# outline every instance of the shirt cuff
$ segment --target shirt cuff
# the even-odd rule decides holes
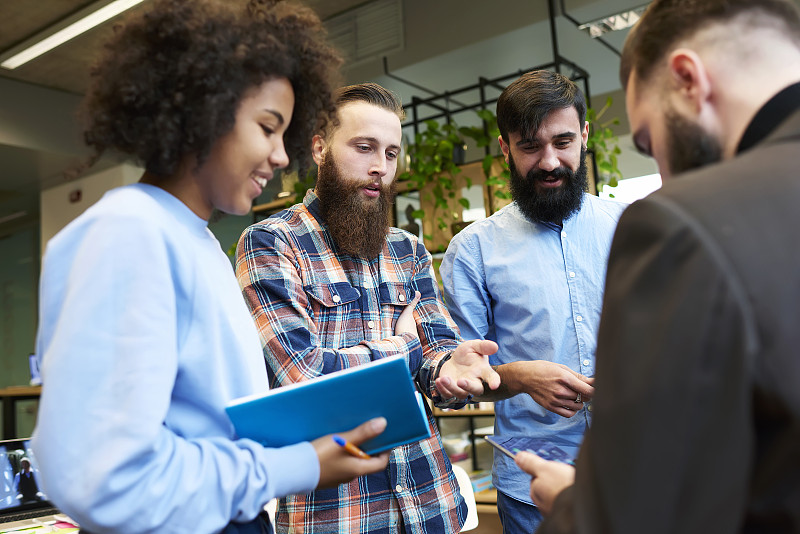
[[[432,375],[431,384],[432,389],[435,393],[432,397],[432,401],[437,408],[444,409],[458,409],[462,408],[467,404],[471,402],[472,397],[471,395],[464,399],[453,398],[447,399],[442,398],[435,386],[435,382],[438,378],[442,367],[452,357],[453,351],[451,351],[440,358]]]
[[[320,474],[319,460],[316,451],[309,441],[279,448],[263,448],[264,456],[268,466],[274,495],[272,497],[282,497],[292,494],[305,494],[315,490],[319,482]]]

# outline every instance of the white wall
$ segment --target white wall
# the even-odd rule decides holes
[[[67,224],[96,202],[110,189],[138,181],[142,174],[142,169],[130,164],[122,164],[94,174],[89,175],[68,183],[42,191],[40,206],[41,220],[40,233],[41,253],[43,253],[48,241]],[[80,190],[80,200],[75,202],[70,201],[70,195]]]

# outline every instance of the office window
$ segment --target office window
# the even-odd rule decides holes
[[[599,194],[599,197],[627,203],[631,203],[646,196],[661,187],[662,183],[660,173],[620,180],[617,187],[604,186]]]

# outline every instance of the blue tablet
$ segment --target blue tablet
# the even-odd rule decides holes
[[[557,461],[571,465],[574,465],[574,455],[563,448],[546,439],[529,437],[502,437],[491,435],[484,437],[487,441],[500,451],[512,458],[520,451],[525,451],[533,453],[546,460],[550,460]]]

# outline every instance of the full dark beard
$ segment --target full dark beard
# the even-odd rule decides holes
[[[671,173],[677,174],[720,161],[722,157],[722,149],[719,140],[710,135],[697,124],[691,122],[670,109],[665,114],[669,147],[668,159]]]
[[[560,167],[548,173],[536,168],[531,169],[526,176],[522,177],[516,168],[513,158],[509,153],[510,180],[509,184],[512,197],[524,215],[533,222],[540,222],[561,223],[579,211],[581,206],[584,192],[588,190],[587,168],[586,161],[586,150],[582,148],[580,156],[580,163],[576,172],[564,167]],[[548,189],[541,192],[537,190],[537,182],[545,179],[548,176],[564,179],[564,184],[556,189]]]
[[[377,257],[385,244],[390,222],[390,210],[394,199],[396,186],[394,181],[389,185],[381,184],[380,196],[372,201],[364,198],[360,191],[364,183],[344,178],[329,151],[323,158],[319,168],[316,192],[320,202],[321,212],[339,252],[371,260]]]

